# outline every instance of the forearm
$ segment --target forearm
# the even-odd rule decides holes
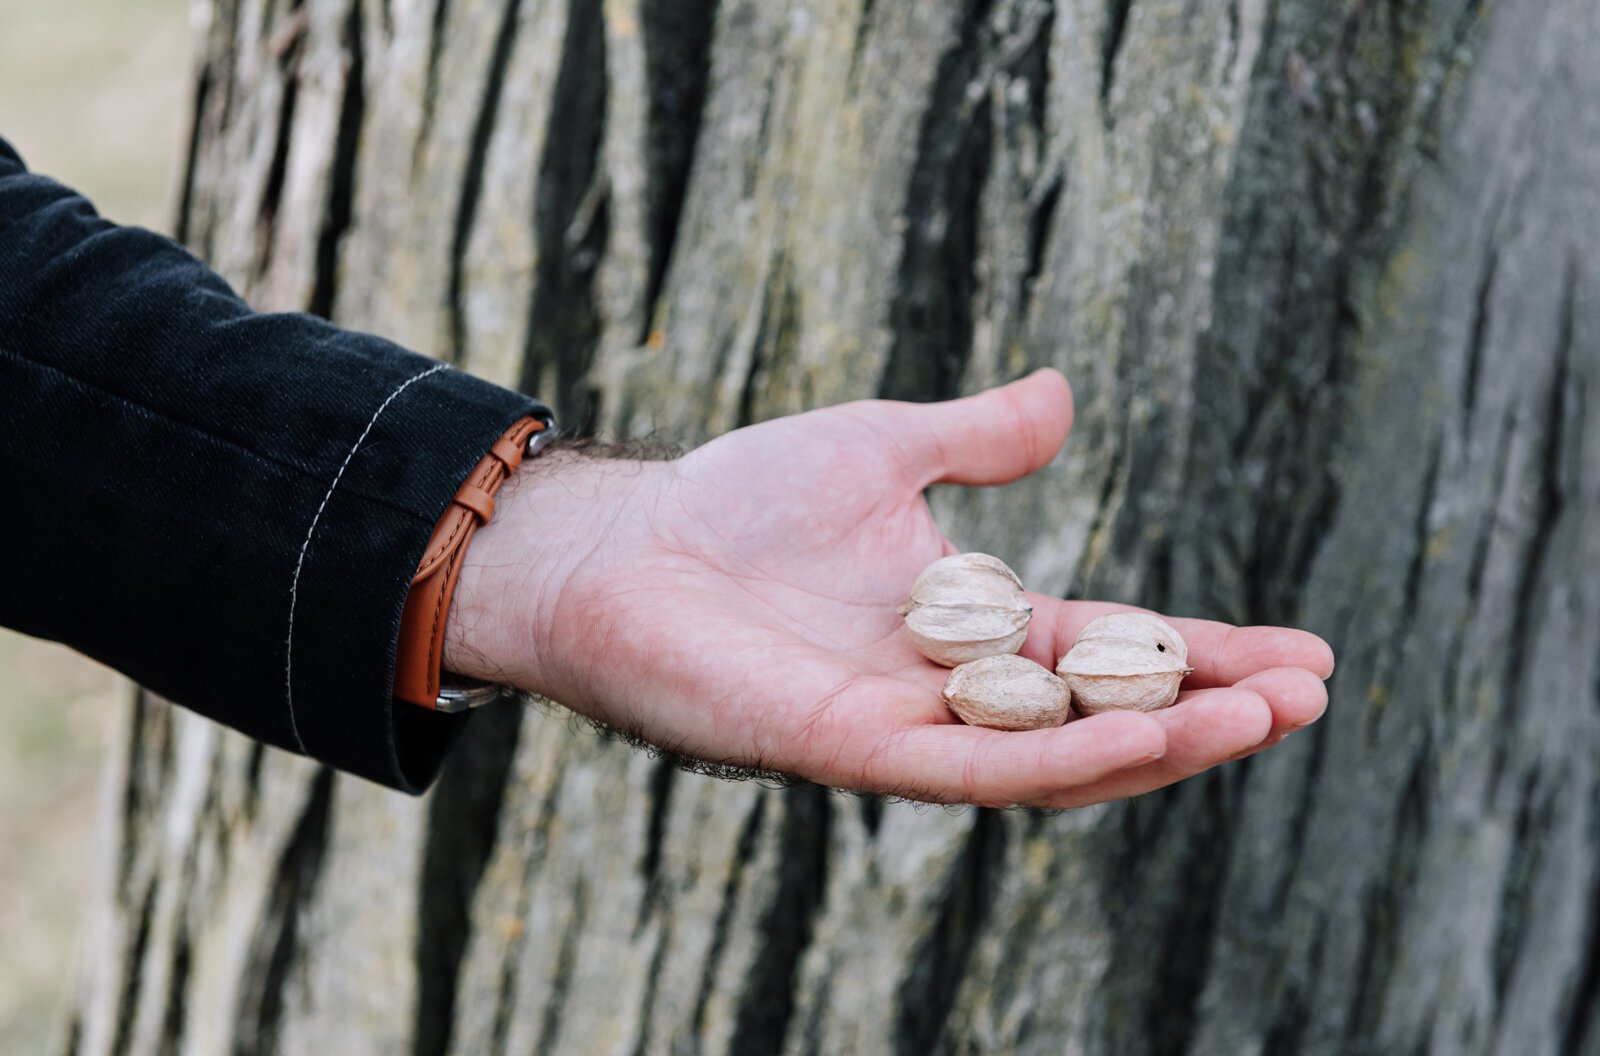
[[[481,382],[376,337],[344,331],[308,315],[255,313],[213,272],[169,239],[106,222],[69,189],[26,172],[10,149],[0,145],[0,483],[10,505],[0,536],[15,573],[0,597],[0,623],[70,644],[174,699],[259,738],[413,791],[429,780],[454,726],[444,717],[393,709],[389,683],[401,606],[427,537],[461,480],[513,419],[545,410],[522,395]]]

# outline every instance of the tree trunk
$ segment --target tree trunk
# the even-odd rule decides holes
[[[1600,9],[1585,0],[951,0],[213,0],[203,27],[180,233],[261,307],[312,309],[549,398],[569,426],[694,443],[748,422],[858,396],[941,399],[1054,363],[1076,383],[1079,425],[1065,455],[1033,480],[999,491],[938,490],[935,513],[960,546],[1003,554],[1035,588],[1239,621],[1300,624],[1327,636],[1341,656],[1327,719],[1278,750],[1131,803],[1059,814],[955,811],[691,776],[550,713],[508,707],[479,716],[433,794],[415,801],[259,747],[149,697],[138,702],[118,758],[100,898],[70,1052],[88,1054],[1150,1053],[1600,1054],[1600,415],[1593,407],[1600,363]]]

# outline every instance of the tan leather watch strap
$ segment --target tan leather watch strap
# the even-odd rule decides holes
[[[404,606],[395,665],[394,697],[433,710],[439,695],[445,622],[468,543],[480,524],[487,522],[495,510],[494,494],[523,460],[530,437],[548,428],[545,422],[527,416],[511,426],[470,473],[435,528],[416,573]]]

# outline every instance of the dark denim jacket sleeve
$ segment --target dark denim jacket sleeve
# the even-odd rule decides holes
[[[462,480],[504,429],[524,414],[549,415],[540,404],[372,336],[345,331],[309,315],[255,313],[217,275],[169,239],[100,219],[83,197],[27,170],[10,146],[0,139],[0,538],[6,572],[0,584],[0,624],[68,644],[179,703],[257,738],[398,789],[418,793],[432,781],[461,720],[391,701],[393,663],[403,603],[427,538]]]

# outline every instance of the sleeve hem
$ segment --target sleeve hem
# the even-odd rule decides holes
[[[296,590],[293,637],[285,646],[291,667],[287,703],[294,732],[308,755],[341,769],[415,795],[430,786],[468,716],[436,713],[393,699],[393,682],[402,611],[411,580],[435,524],[473,467],[513,421],[530,414],[548,420],[548,410],[525,396],[452,370],[429,370],[389,399],[347,461],[344,473],[360,485],[345,492],[343,479],[329,491],[317,525],[308,538]],[[395,470],[384,462],[403,460],[420,445],[427,446],[429,505],[403,517],[362,497],[378,479]],[[361,642],[351,642],[352,629],[365,624]],[[359,577],[351,577],[351,568],[368,566]],[[362,448],[376,454],[364,459]]]

